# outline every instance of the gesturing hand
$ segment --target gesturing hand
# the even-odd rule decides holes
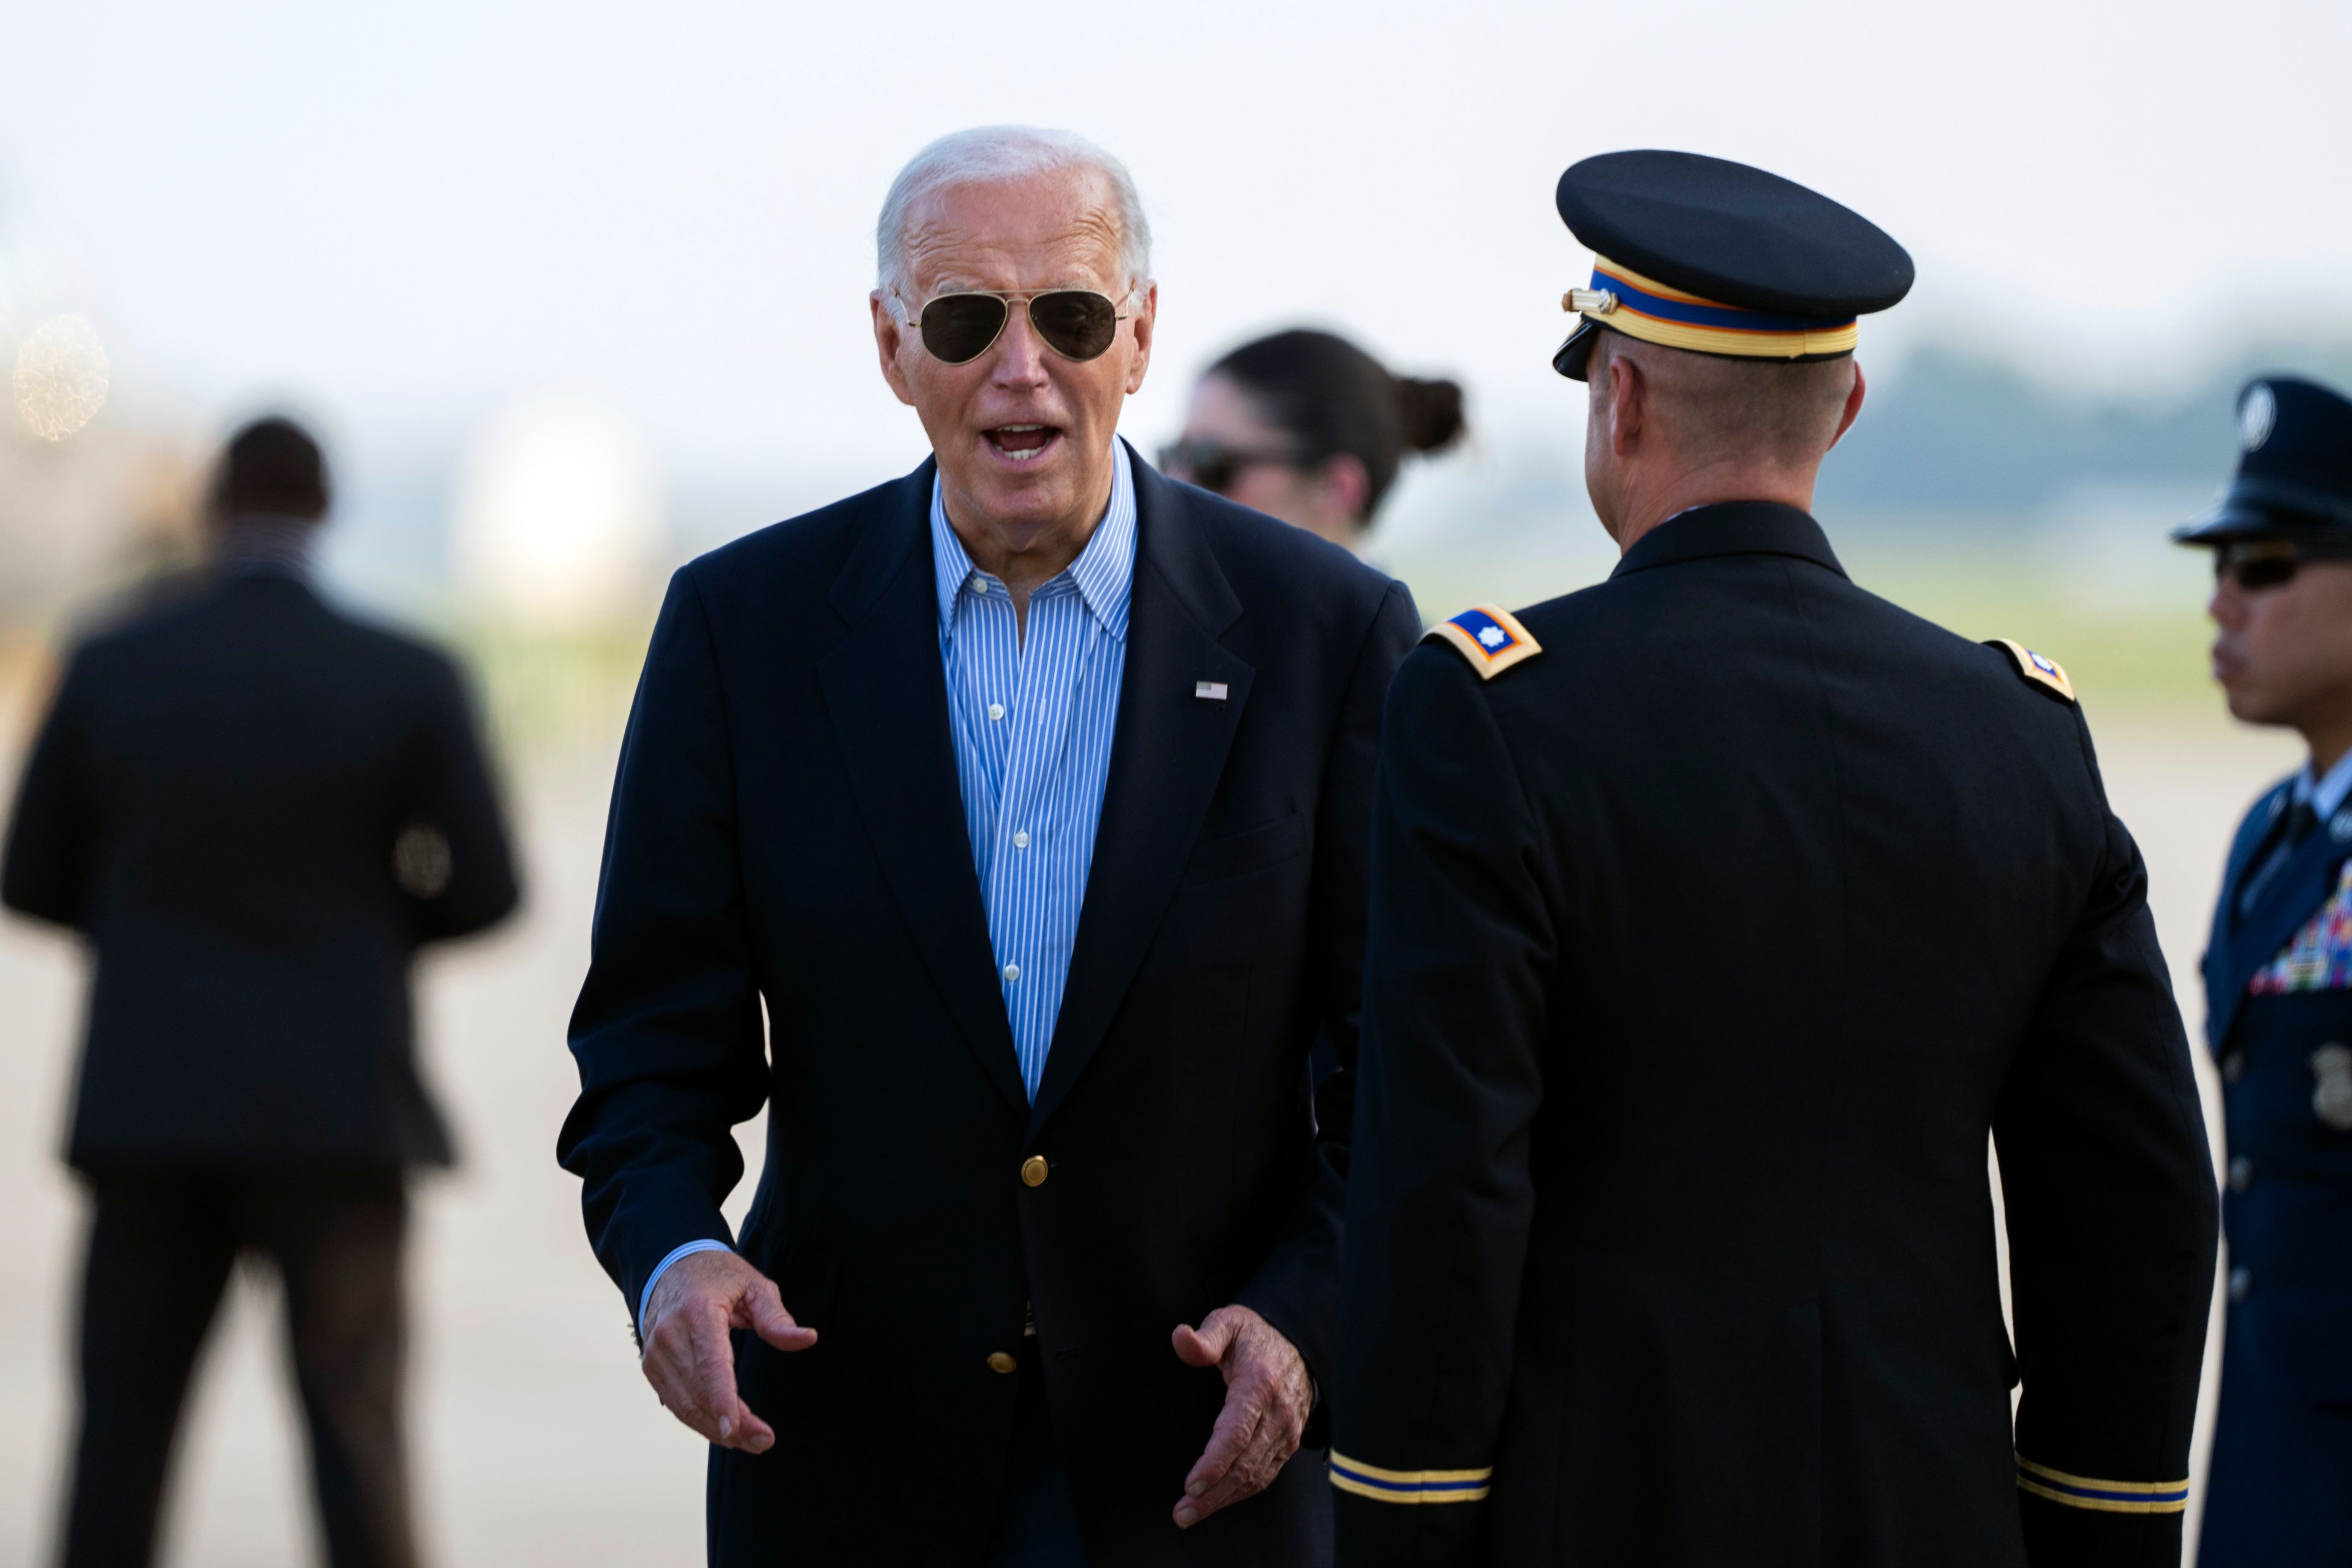
[[[778,1287],[743,1258],[731,1252],[709,1251],[682,1257],[662,1274],[647,1308],[640,1367],[665,1407],[711,1443],[757,1454],[773,1447],[774,1431],[744,1404],[737,1392],[730,1330],[749,1327],[779,1351],[799,1352],[816,1342],[816,1331],[797,1325],[782,1302]]]
[[[1181,1325],[1172,1332],[1175,1353],[1190,1366],[1221,1369],[1228,1392],[1206,1448],[1185,1479],[1185,1495],[1176,1503],[1172,1516],[1180,1528],[1188,1528],[1218,1510],[1263,1491],[1297,1448],[1312,1404],[1311,1384],[1303,1359],[1291,1342],[1252,1309],[1229,1305],[1208,1314],[1198,1330]]]

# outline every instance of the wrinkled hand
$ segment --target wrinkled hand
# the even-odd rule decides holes
[[[1198,1330],[1181,1325],[1172,1332],[1176,1355],[1190,1366],[1221,1369],[1228,1393],[1204,1452],[1185,1479],[1185,1495],[1176,1503],[1172,1516],[1180,1528],[1189,1528],[1210,1514],[1264,1490],[1298,1447],[1312,1405],[1311,1383],[1303,1359],[1291,1342],[1250,1308],[1229,1305],[1209,1313]]]
[[[774,1431],[745,1405],[738,1394],[730,1330],[748,1327],[781,1352],[801,1352],[816,1342],[816,1331],[797,1325],[782,1302],[778,1287],[743,1258],[730,1252],[709,1251],[681,1258],[664,1272],[646,1308],[641,1369],[667,1410],[713,1444],[757,1454],[773,1447]]]

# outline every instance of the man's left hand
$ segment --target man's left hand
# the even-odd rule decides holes
[[[1185,1494],[1175,1506],[1172,1516],[1180,1528],[1188,1528],[1218,1510],[1263,1491],[1297,1448],[1312,1405],[1311,1383],[1303,1359],[1291,1342],[1254,1310],[1236,1304],[1210,1312],[1197,1330],[1181,1325],[1172,1332],[1175,1353],[1190,1366],[1221,1369],[1228,1392],[1205,1450],[1186,1479]]]

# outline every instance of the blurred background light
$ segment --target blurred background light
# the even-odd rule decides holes
[[[104,405],[110,384],[110,363],[95,328],[80,315],[66,314],[43,321],[27,334],[17,349],[11,375],[13,400],[19,417],[37,438],[52,443],[63,441],[84,428]]]
[[[452,554],[459,589],[489,612],[548,629],[583,625],[634,609],[648,597],[648,574],[659,557],[662,541],[657,475],[650,449],[639,430],[615,409],[583,396],[554,396],[519,402],[486,421],[463,464],[452,523]]]

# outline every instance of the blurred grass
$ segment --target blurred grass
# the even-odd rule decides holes
[[[623,731],[650,636],[653,616],[647,615],[553,630],[478,617],[446,622],[438,629],[474,673],[494,745],[499,755],[520,762],[554,761],[594,768],[606,778]]]
[[[2060,662],[2086,702],[2163,708],[2220,702],[2208,671],[2210,564],[2207,555],[2171,545],[2158,525],[2136,520],[2125,527],[2066,527],[2007,517],[1828,521],[1832,545],[1855,583],[1970,640],[2012,637]],[[1409,583],[1425,618],[1436,619],[1472,603],[1493,600],[1516,608],[1602,581],[1615,563],[1615,549],[1586,514],[1540,528],[1523,528],[1491,546],[1428,539],[1385,564]]]
[[[1863,586],[1969,638],[2014,637],[2063,664],[2087,705],[2162,709],[2219,703],[2207,671],[2209,568],[2204,554],[2171,547],[2153,526],[2119,532],[2036,526],[2016,519],[1900,520],[1831,528],[1833,542],[1853,578]],[[474,668],[501,752],[607,769],[623,729],[651,628],[651,612],[553,631],[487,616],[440,618],[436,628]],[[1616,552],[1588,514],[1494,536],[1480,532],[1424,538],[1380,565],[1407,580],[1426,619],[1487,599],[1520,607],[1604,580]]]

